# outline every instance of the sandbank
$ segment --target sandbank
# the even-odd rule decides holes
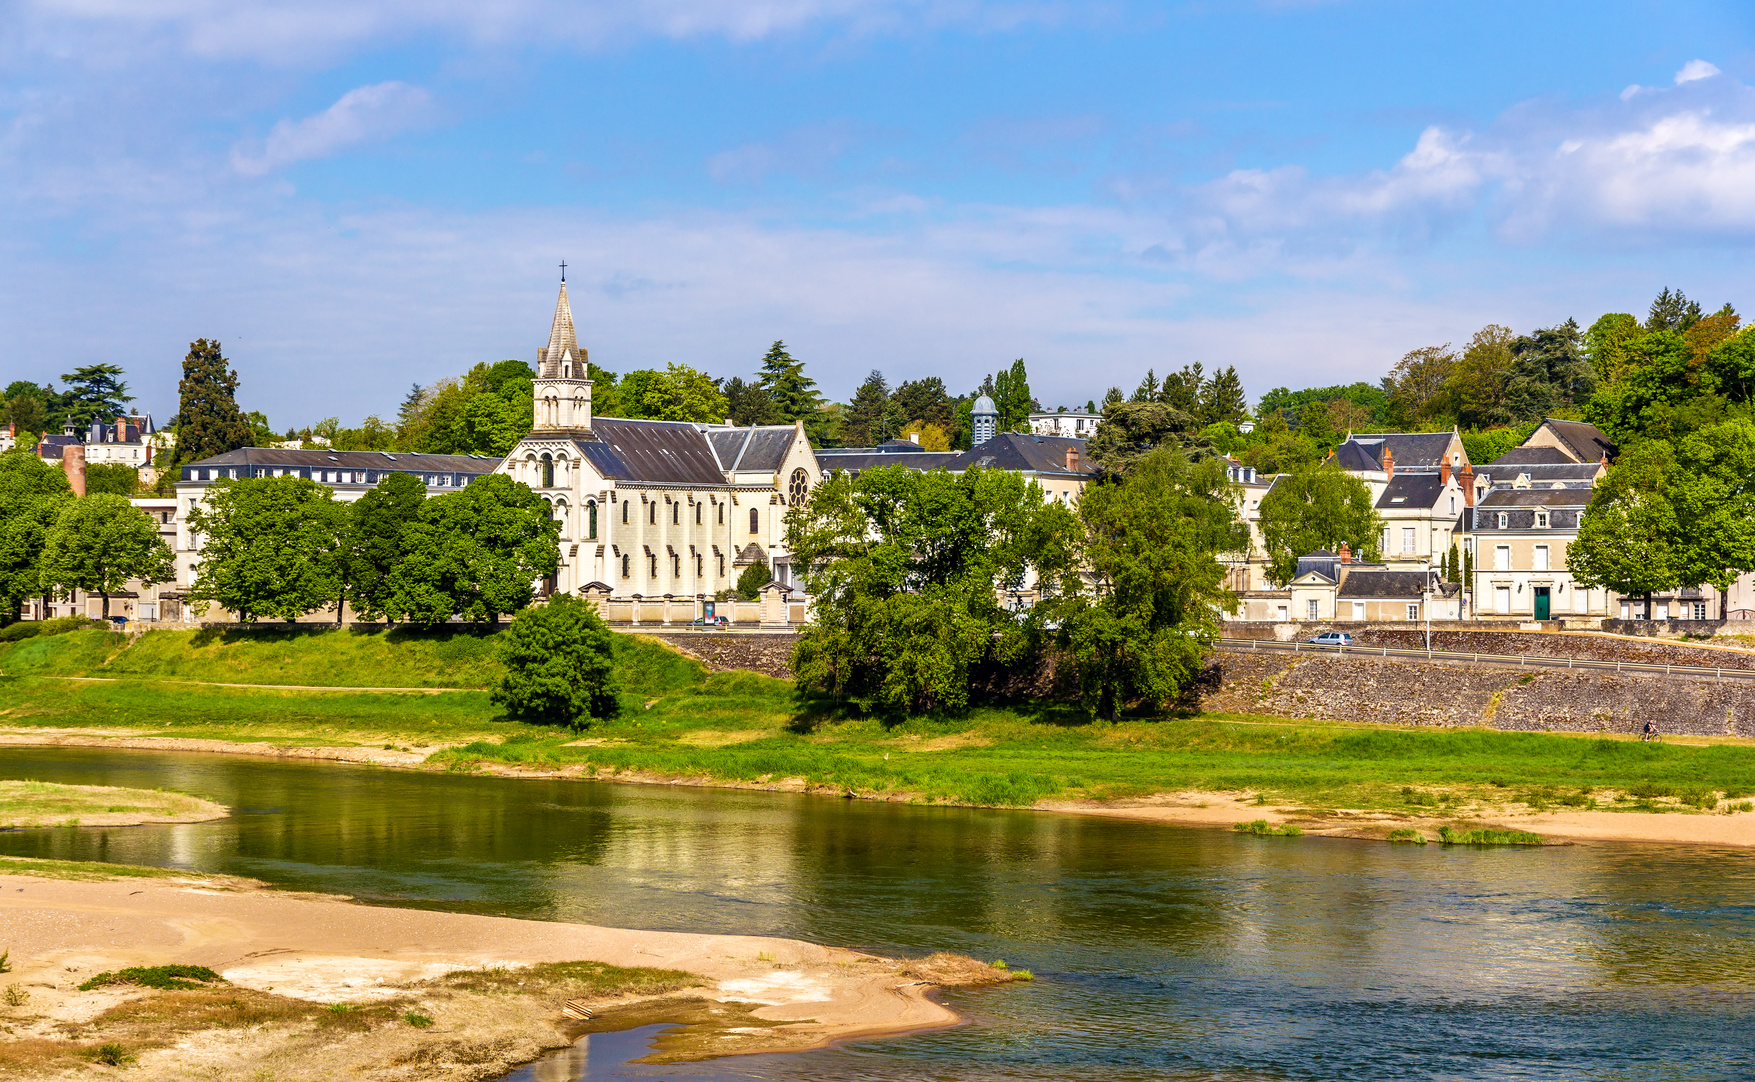
[[[1264,818],[1273,824],[1296,823],[1310,835],[1382,839],[1392,829],[1421,829],[1435,838],[1439,825],[1464,823],[1534,832],[1555,840],[1755,847],[1755,813],[1728,814],[1681,811],[1646,812],[1631,810],[1552,810],[1522,814],[1461,811],[1441,815],[1381,809],[1333,809],[1315,817],[1306,809],[1257,805],[1250,794],[1178,791],[1109,801],[1047,800],[1021,810],[1141,820],[1182,825],[1230,828],[1238,822]],[[0,745],[111,747],[187,752],[196,751],[295,759],[336,761],[405,769],[433,769],[426,757],[451,745],[374,747],[358,746],[330,747],[138,735],[112,729],[57,728],[0,729]],[[665,776],[640,772],[590,773],[579,763],[561,767],[524,767],[514,764],[482,762],[480,771],[507,778],[555,778],[788,792],[815,791],[892,802],[907,802],[911,794],[896,792],[873,794],[846,793],[838,788],[811,785],[801,778],[780,778],[764,781]]]
[[[946,955],[914,963],[781,938],[647,931],[364,905],[335,897],[278,892],[247,881],[208,878],[82,881],[0,874],[0,925],[14,970],[2,982],[16,981],[30,996],[22,1007],[1,1007],[0,1065],[11,1043],[103,1037],[93,1022],[130,998],[205,994],[152,992],[120,984],[81,992],[76,986],[101,971],[172,964],[208,966],[230,982],[225,994],[257,996],[262,1002],[379,1003],[424,1013],[435,1024],[418,1029],[390,1015],[386,1024],[339,1040],[267,1025],[186,1033],[140,1045],[131,1078],[245,1077],[265,1063],[277,1078],[447,1079],[486,1078],[570,1042],[593,1025],[564,1017],[562,1003],[515,996],[458,996],[434,981],[452,971],[579,961],[688,972],[699,986],[659,997],[618,994],[590,1004],[599,1027],[645,1000],[643,1020],[703,1019],[668,1058],[806,1049],[849,1038],[885,1035],[953,1025],[958,1016],[926,995],[936,985],[1004,981],[1004,973]]]
[[[202,822],[226,817],[231,813],[225,806],[186,794],[106,786],[71,785],[27,780],[0,780],[0,828],[35,828],[49,826],[121,826]]]

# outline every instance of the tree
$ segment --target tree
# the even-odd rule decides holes
[[[1164,404],[1150,401],[1136,401],[1117,404],[1106,409],[1088,448],[1092,460],[1106,469],[1115,472],[1124,472],[1136,460],[1160,445],[1180,446],[1191,442],[1200,430],[1197,417]]]
[[[1624,451],[1594,493],[1580,523],[1577,539],[1568,546],[1567,566],[1578,586],[1611,588],[1621,593],[1645,597],[1680,584],[1679,558],[1676,551],[1677,517],[1668,492],[1668,478],[1676,463],[1673,449],[1665,440],[1649,440]]]
[[[138,475],[136,468],[126,463],[93,463],[86,466],[86,493],[108,493],[130,497],[137,489]]]
[[[491,698],[511,719],[538,724],[565,725],[579,731],[592,720],[614,718],[620,708],[613,671],[613,635],[590,602],[562,593],[542,605],[524,609],[495,643],[495,654],[507,669]]]
[[[427,626],[443,623],[455,615],[477,623],[497,624],[500,615],[517,612],[532,602],[536,580],[554,574],[559,562],[558,526],[549,503],[523,484],[499,473],[477,479],[464,489],[425,500],[418,518],[403,527],[404,558],[390,575],[389,616]]]
[[[1405,423],[1421,423],[1454,414],[1455,409],[1450,380],[1457,362],[1456,356],[1448,344],[1422,347],[1406,353],[1389,374],[1391,403]]]
[[[41,436],[50,425],[49,403],[55,396],[51,389],[39,386],[20,379],[9,385],[0,394],[0,422],[10,423],[18,435],[20,443],[32,442],[27,436]]]
[[[192,343],[183,364],[183,375],[179,387],[177,463],[186,463],[206,459],[249,445],[251,430],[234,398],[238,383],[237,373],[229,368],[218,341],[200,339]]]
[[[749,601],[757,600],[761,589],[773,582],[773,575],[767,563],[764,559],[751,564],[740,573],[735,585],[735,592],[738,600]]]
[[[1161,448],[1143,456],[1125,476],[1089,486],[1079,500],[1078,515],[1083,528],[1078,553],[1093,582],[1087,589],[1078,577],[1069,577],[1071,592],[1049,605],[1060,625],[1059,639],[1073,661],[1083,702],[1094,715],[1114,720],[1123,705],[1138,698],[1167,710],[1203,668],[1205,656],[1218,636],[1220,613],[1235,610],[1235,597],[1223,586],[1226,570],[1218,554],[1248,550],[1249,531],[1237,518],[1222,461],[1211,457],[1195,463],[1173,448]]]
[[[1011,611],[998,601],[1002,591],[1022,589],[1030,571],[1057,581],[1070,572],[1074,520],[1063,503],[1044,501],[1040,488],[1012,472],[977,468],[960,475],[888,467],[825,479],[787,519],[788,546],[814,600],[814,622],[802,630],[791,662],[801,689],[827,692],[879,716],[964,712],[994,678],[1027,666],[1040,632],[1036,617]]]
[[[924,450],[931,452],[947,452],[952,450],[950,436],[935,424],[916,420],[903,427],[902,437],[914,439]]]
[[[1202,420],[1208,425],[1220,423],[1236,424],[1248,419],[1247,401],[1240,379],[1232,365],[1217,371],[1202,391],[1201,400]],[[1088,410],[1092,403],[1087,403]]]
[[[127,393],[127,384],[119,379],[124,370],[119,366],[110,363],[77,367],[72,373],[64,373],[61,378],[68,388],[57,398],[63,423],[70,422],[82,433],[95,422],[113,418],[125,411],[127,402],[134,401]]]
[[[174,578],[174,555],[159,536],[156,524],[124,496],[100,492],[67,502],[45,541],[42,576],[45,582],[64,589],[99,594],[103,600],[103,617],[109,618],[110,596],[124,589],[130,580],[138,580],[148,586]]]
[[[747,383],[740,377],[733,377],[724,384],[723,392],[727,401],[727,415],[735,424],[743,426],[777,424],[784,420],[767,389],[756,383]]]
[[[20,618],[25,599],[45,596],[53,587],[43,577],[43,558],[49,534],[58,521],[63,507],[73,498],[63,471],[44,463],[30,449],[19,447],[0,454],[0,601],[9,623]]]
[[[1664,330],[1679,332],[1685,331],[1701,318],[1703,314],[1699,303],[1688,299],[1681,290],[1671,290],[1666,286],[1654,300],[1649,309],[1645,328],[1648,332]]]
[[[815,381],[804,375],[804,364],[788,353],[783,342],[776,340],[762,360],[760,368],[759,386],[767,392],[773,402],[781,423],[811,418],[819,409],[821,396],[815,389]]]
[[[206,499],[188,513],[189,530],[202,538],[195,582],[189,597],[203,613],[211,603],[235,612],[241,622],[249,623],[261,617],[289,621],[336,602],[343,592],[340,527],[331,489],[308,479],[288,476],[218,481],[207,490]]]
[[[1343,543],[1363,560],[1377,560],[1383,520],[1376,512],[1369,488],[1361,480],[1330,463],[1304,463],[1294,464],[1290,472],[1279,478],[1260,503],[1260,523],[1267,560],[1267,577],[1283,586],[1295,576],[1298,558],[1320,549],[1338,551]]]
[[[652,378],[646,382],[641,399],[641,415],[652,419],[706,423],[722,423],[728,415],[728,401],[715,382],[703,373],[689,366],[671,362],[664,373],[652,373]]]
[[[1624,313],[1610,313],[1602,316],[1583,334],[1581,354],[1591,363],[1599,382],[1607,382],[1618,377],[1625,363],[1626,344],[1643,335],[1644,331],[1635,317]]]
[[[1024,359],[1018,358],[1009,368],[998,373],[993,379],[995,405],[998,413],[997,422],[997,432],[1028,431],[1029,416],[1035,405],[1029,388]]]
[[[421,506],[426,500],[425,486],[420,479],[409,473],[394,472],[389,474],[350,507],[346,571],[357,618],[382,619],[391,605],[393,595],[392,576],[403,560],[407,548],[404,533],[408,526],[419,518]]]
[[[921,379],[906,381],[896,388],[892,397],[896,415],[904,419],[912,419],[937,426],[947,433],[954,432],[956,425],[955,402],[948,393],[942,377],[932,376]]]
[[[1722,619],[1728,606],[1728,589],[1743,574],[1755,570],[1755,423],[1739,419],[1704,428],[1686,437],[1677,445],[1675,466],[1666,479],[1666,495],[1675,513],[1678,538],[1674,545],[1676,577],[1683,586],[1710,584],[1720,592]]]
[[[1111,407],[1121,404],[1124,400],[1122,393],[1118,387],[1113,386],[1108,389],[1105,395],[1102,408],[1102,412],[1106,414]]]
[[[1511,345],[1516,337],[1510,329],[1496,324],[1490,324],[1474,334],[1455,366],[1451,379],[1461,422],[1474,427],[1491,427],[1505,424],[1514,419],[1505,404],[1505,391],[1512,369]]]
[[[843,435],[851,446],[873,446],[893,437],[896,433],[892,427],[892,402],[888,384],[880,370],[873,369],[856,391],[843,414]]]

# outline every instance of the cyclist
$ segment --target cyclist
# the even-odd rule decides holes
[[[1654,722],[1648,719],[1642,731],[1641,742],[1648,742],[1655,738],[1658,732]]]

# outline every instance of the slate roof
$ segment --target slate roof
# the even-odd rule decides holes
[[[1576,464],[1577,460],[1560,449],[1552,447],[1518,447],[1512,449],[1491,462],[1488,466],[1545,464]]]
[[[705,432],[692,423],[614,418],[592,418],[592,438],[579,438],[574,441],[587,460],[606,479],[639,483],[722,486],[726,479]]]
[[[816,451],[819,465],[826,471],[845,471],[856,475],[864,470],[899,466],[923,472],[935,469],[949,469],[961,456],[960,452],[885,453],[866,449],[857,449],[858,453],[843,453],[850,449],[832,449]]]
[[[1017,433],[1003,433],[959,455],[949,469],[964,470],[978,466],[1082,478],[1088,477],[1094,470],[1086,450],[1088,441],[1071,437]],[[1079,457],[1079,468],[1076,472],[1067,470],[1066,458],[1068,449],[1077,450]]]
[[[1398,599],[1419,600],[1426,591],[1428,576],[1424,570],[1396,570],[1359,567],[1350,569],[1344,577],[1336,595],[1340,599]]]
[[[1429,432],[1425,433],[1402,433],[1354,434],[1341,446],[1356,445],[1369,461],[1375,462],[1376,466],[1362,467],[1342,466],[1351,469],[1364,468],[1381,470],[1383,451],[1389,449],[1397,467],[1437,467],[1450,447],[1453,436],[1452,432]]]
[[[1494,488],[1481,499],[1479,507],[1503,508],[1517,506],[1532,507],[1587,506],[1594,494],[1590,489],[1518,489]]]
[[[1598,427],[1585,422],[1544,418],[1543,424],[1551,429],[1576,455],[1578,461],[1599,461],[1605,454],[1613,461],[1619,449]]]
[[[1404,472],[1398,469],[1394,477],[1390,479],[1376,504],[1378,510],[1417,508],[1429,509],[1435,506],[1447,486],[1437,472]]]
[[[1382,466],[1378,459],[1356,442],[1348,441],[1336,449],[1334,456],[1334,462],[1340,469],[1352,471],[1381,471]]]
[[[1546,529],[1564,532],[1577,529],[1580,515],[1588,505],[1594,493],[1592,489],[1495,489],[1488,493],[1474,509],[1471,530],[1478,533],[1499,532],[1499,513],[1507,515],[1506,532],[1536,530],[1535,517],[1537,509],[1548,509],[1550,522]]]
[[[779,470],[793,443],[795,428],[791,425],[735,427],[717,427],[707,428],[706,436],[722,470],[726,472],[774,472]]]
[[[1544,487],[1559,484],[1569,487],[1589,487],[1602,468],[1600,462],[1594,461],[1574,462],[1496,466],[1482,472],[1490,477],[1495,485],[1509,485],[1514,483],[1522,476],[1528,476],[1531,486]]]

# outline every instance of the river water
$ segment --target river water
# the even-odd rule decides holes
[[[594,1037],[585,1077],[693,1079],[1093,1079],[1498,1079],[1703,1080],[1755,1078],[1755,858],[1741,851],[1623,845],[1492,850],[1237,836],[1221,831],[1035,813],[915,807],[752,792],[410,773],[196,754],[0,748],[0,777],[176,789],[232,805],[232,818],[197,825],[0,832],[0,853],[166,866],[255,877],[288,888],[348,893],[362,901],[633,927],[775,935],[895,953],[950,949],[1033,969],[1037,982],[944,997],[969,1023],[949,1030],[792,1055],[739,1057],[678,1068],[615,1065],[640,1053],[642,1034]]]

